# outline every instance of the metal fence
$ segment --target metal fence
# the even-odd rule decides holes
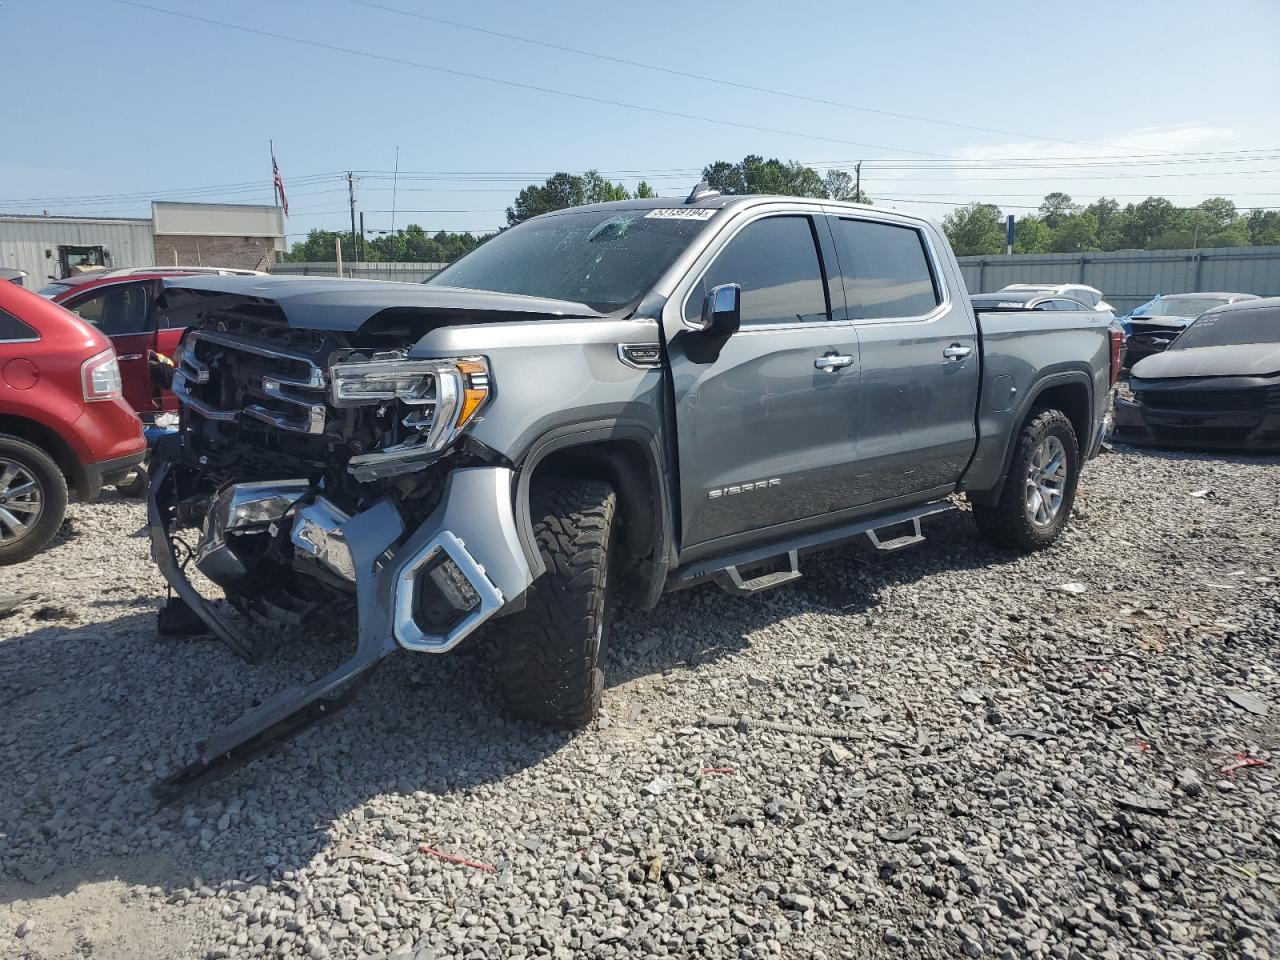
[[[343,277],[419,283],[441,271],[448,264],[444,262],[365,262],[351,263],[343,262]],[[271,273],[278,275],[338,277],[337,263],[333,262],[283,262],[271,266]]]
[[[967,287],[972,293],[993,291],[1012,283],[1082,283],[1099,288],[1118,313],[1125,313],[1159,294],[1212,291],[1253,293],[1262,296],[1280,296],[1280,245],[1189,250],[1125,251],[1102,253],[964,257],[958,258]]]

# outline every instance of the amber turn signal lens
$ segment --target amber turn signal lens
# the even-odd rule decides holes
[[[464,360],[455,364],[462,377],[464,386],[462,400],[455,424],[456,428],[462,428],[469,422],[488,397],[489,393],[489,382],[487,366],[482,361]]]

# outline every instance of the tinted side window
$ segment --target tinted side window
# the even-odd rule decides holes
[[[697,318],[706,295],[716,285],[738,282],[742,289],[742,322],[744,326],[776,323],[821,321],[829,319],[828,304],[819,255],[810,218],[806,216],[776,216],[753,222],[740,231],[719,254],[687,300],[685,309],[687,318]]]
[[[145,332],[147,327],[148,297],[146,286],[140,283],[114,285],[91,295],[87,299],[67,305],[69,309],[108,336]]]
[[[1055,301],[1049,300],[1038,302],[1032,309],[1034,310],[1041,311],[1052,311],[1057,309]]]
[[[20,319],[0,308],[0,342],[6,341],[39,340],[39,335],[35,330]]]
[[[920,232],[913,228],[883,223],[842,218],[836,221],[836,233],[849,314],[852,319],[874,319],[922,316],[931,312],[940,302],[939,292],[925,252],[924,240]]]

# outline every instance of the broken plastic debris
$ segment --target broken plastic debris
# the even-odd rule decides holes
[[[424,844],[418,846],[419,852],[433,856],[444,861],[477,869],[494,874],[497,870],[493,865],[446,853]]]
[[[1238,753],[1226,756],[1226,762],[1219,769],[1222,774],[1230,775],[1236,770],[1249,767],[1266,766],[1268,762],[1262,758],[1253,757],[1243,753]]]
[[[660,854],[653,858],[648,867],[646,873],[648,881],[652,883],[657,883],[661,880],[663,865],[663,856]]]
[[[1206,499],[1216,497],[1212,489],[1202,489],[1190,493],[1189,496],[1193,498]]]
[[[1052,588],[1058,591],[1077,595],[1086,593],[1089,589],[1084,583],[1071,581]]]
[[[671,784],[663,778],[659,777],[654,779],[640,789],[642,793],[652,796],[658,796],[664,793],[670,788]]]

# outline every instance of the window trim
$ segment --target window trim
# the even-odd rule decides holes
[[[939,302],[935,308],[926,314],[875,318],[850,318],[843,322],[861,326],[909,323],[931,323],[951,310],[953,306],[952,288],[942,268],[942,260],[938,255],[932,231],[921,224],[878,215],[874,212],[863,213],[840,208],[827,210],[825,215],[832,221],[845,220],[876,223],[915,231],[922,238],[926,264],[929,270]],[[836,222],[829,225],[838,254],[840,246]],[[849,310],[847,296],[845,300],[845,311]],[[841,270],[843,294],[843,264]]]
[[[679,324],[682,329],[697,332],[701,329],[687,321],[687,309],[690,298],[720,256],[746,227],[765,219],[780,217],[801,217],[807,220],[810,229],[826,303],[827,320],[802,322],[798,321],[743,325],[736,335],[785,330],[802,330],[847,323],[843,320],[836,320],[831,275],[824,254],[819,221],[826,216],[821,207],[804,205],[789,206],[785,207],[756,210],[731,226],[728,232],[716,238],[704,253],[709,253],[709,258],[699,267],[696,262],[677,286]],[[839,293],[843,299],[843,285]]]

